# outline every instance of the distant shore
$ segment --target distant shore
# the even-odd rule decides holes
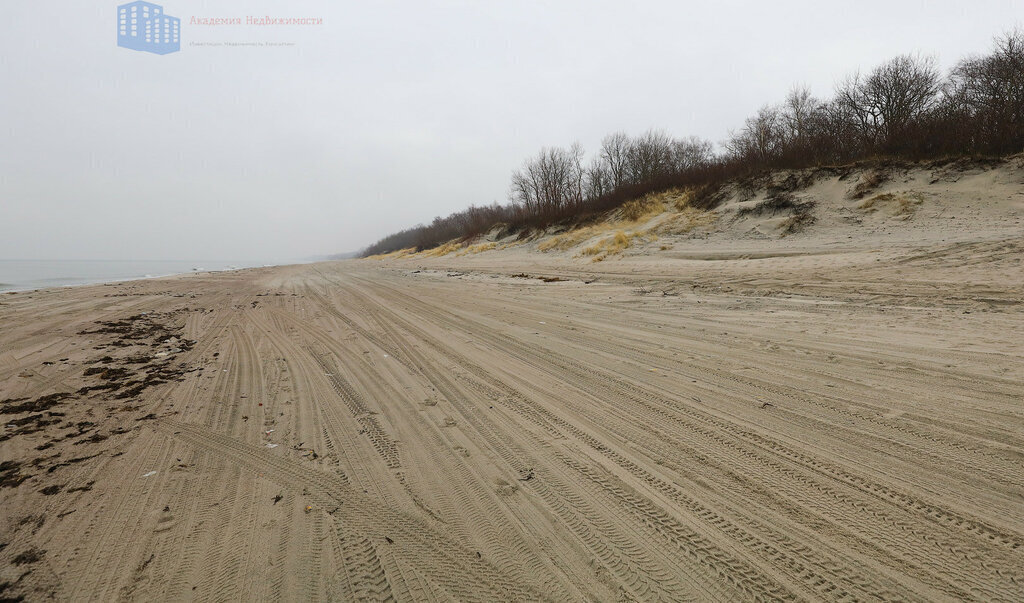
[[[10,260],[0,259],[0,293],[123,282],[196,273],[219,272],[257,267],[276,266],[303,263],[298,261],[276,262],[209,260]]]

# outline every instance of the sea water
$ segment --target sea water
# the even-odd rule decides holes
[[[216,271],[276,264],[282,262],[267,262],[178,260],[0,260],[0,291],[9,291],[80,285],[148,278],[199,271]]]

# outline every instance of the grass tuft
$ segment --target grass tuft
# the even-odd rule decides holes
[[[659,224],[656,230],[659,234],[668,235],[680,235],[687,234],[696,229],[711,225],[716,221],[718,216],[715,212],[702,210],[690,207],[686,207]]]
[[[908,192],[889,192],[876,195],[861,202],[858,206],[858,208],[870,213],[878,210],[881,205],[891,205],[892,209],[891,212],[893,216],[901,216],[905,219],[909,219],[913,215],[917,208],[923,201],[923,197],[920,193]]]
[[[582,251],[582,255],[586,256],[607,255],[616,253],[620,253],[631,246],[631,237],[622,231],[618,231],[613,236],[605,238],[586,248]]]
[[[553,250],[562,251],[566,251],[576,246],[593,237],[608,231],[613,227],[607,222],[603,222],[573,229],[568,231],[551,237],[541,242],[538,246],[538,250],[544,252]]]
[[[802,211],[798,211],[782,222],[779,227],[782,232],[782,236],[796,233],[801,231],[815,222],[816,218],[808,210]]]
[[[851,199],[860,199],[869,193],[874,190],[888,179],[888,174],[884,171],[880,169],[876,169],[869,172],[863,173],[857,183],[849,194]]]
[[[665,198],[668,193],[662,193],[658,194],[649,194],[641,198],[626,202],[621,209],[621,216],[624,221],[633,222],[637,222],[659,213],[662,213],[665,209]]]
[[[495,249],[497,246],[497,242],[487,242],[466,247],[456,255],[461,256],[475,254]]]
[[[421,257],[440,257],[459,250],[465,247],[465,243],[457,241],[451,241],[449,242],[434,248],[425,250],[417,254]]]

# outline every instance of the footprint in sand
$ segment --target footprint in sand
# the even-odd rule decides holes
[[[169,507],[165,506],[162,511],[158,513],[157,520],[157,524],[153,531],[157,533],[163,532],[172,529],[177,523],[175,517],[171,512]]]
[[[514,494],[518,490],[518,486],[510,483],[503,479],[500,478],[496,480],[496,491],[499,495],[508,496]]]

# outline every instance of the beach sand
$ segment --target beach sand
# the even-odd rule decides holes
[[[0,595],[33,599],[397,600],[1022,600],[1024,591],[1024,240],[1006,215],[945,231],[946,209],[926,228],[927,205],[913,228],[892,222],[861,241],[838,235],[825,217],[803,238],[678,241],[668,250],[643,250],[598,261],[518,247],[460,257],[346,261],[0,295],[0,407],[4,422],[0,484]],[[1019,217],[1016,192],[999,209]]]

